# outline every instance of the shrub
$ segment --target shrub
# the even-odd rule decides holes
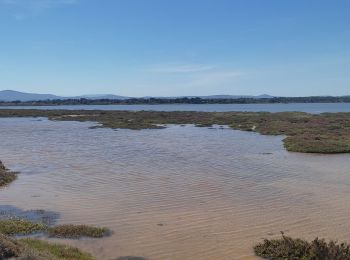
[[[345,260],[350,259],[350,246],[344,243],[338,244],[337,242],[333,241],[326,242],[324,239],[319,239],[317,238],[310,242],[300,239],[296,239],[285,236],[282,232],[282,239],[274,239],[270,240],[266,239],[261,243],[254,246],[254,251],[256,255],[266,259],[282,260],[287,259],[295,260],[299,259],[308,260]]]
[[[6,236],[2,234],[0,234],[0,259],[5,259],[13,257],[17,257],[20,254],[21,250],[19,244],[14,240],[13,240]]]

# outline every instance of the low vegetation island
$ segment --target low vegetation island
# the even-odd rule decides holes
[[[44,223],[36,222],[25,219],[14,218],[12,219],[0,220],[0,259],[9,259],[7,258],[43,260],[46,259],[58,260],[60,259],[65,260],[76,259],[81,260],[96,259],[91,255],[81,251],[79,249],[61,244],[54,244],[38,239],[28,238],[16,239],[17,236],[27,236],[37,234],[47,235],[49,237],[71,239],[78,239],[84,237],[98,238],[109,235],[110,231],[106,228],[102,228],[83,225],[61,225],[50,227]]]
[[[5,110],[0,110],[0,117],[46,117],[52,120],[67,121],[91,121],[99,123],[101,127],[118,128],[139,130],[142,129],[157,129],[162,128],[167,124],[193,124],[197,126],[208,127],[215,125],[228,125],[233,129],[257,132],[266,135],[285,135],[284,145],[287,151],[309,153],[350,153],[350,113],[334,113],[312,114],[300,112],[282,112],[278,113],[260,112],[191,112],[183,111],[175,112],[141,111],[136,112],[130,111],[112,111],[90,110],[45,110],[7,109]]]

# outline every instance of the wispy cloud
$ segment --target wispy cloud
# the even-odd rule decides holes
[[[224,85],[231,84],[236,80],[242,76],[244,75],[244,73],[240,71],[232,70],[223,70],[221,71],[213,71],[205,73],[201,73],[197,75],[195,75],[185,83],[186,88],[187,87],[192,87],[213,86],[220,86]]]
[[[227,66],[221,65],[195,64],[191,63],[168,63],[161,65],[151,66],[150,69],[146,69],[147,73],[150,73],[151,78],[155,79],[160,84],[170,86],[174,88],[211,88],[216,88],[224,86],[228,86],[232,85],[243,76],[247,74],[244,71],[231,68]]]
[[[198,64],[164,64],[166,65],[161,65],[155,66],[149,69],[149,71],[159,73],[191,73],[208,71],[212,70],[216,67],[215,66],[211,66]]]
[[[16,19],[20,20],[25,18],[29,16],[38,15],[47,10],[61,6],[68,5],[72,5],[77,4],[79,0],[0,0],[0,6],[6,6],[12,10],[13,11],[13,15]]]

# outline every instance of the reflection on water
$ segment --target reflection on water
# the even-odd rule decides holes
[[[67,241],[97,255],[101,259],[111,259],[123,255],[134,255],[147,257],[151,259],[238,259],[253,255],[251,246],[262,238],[277,236],[282,229],[288,234],[308,238],[318,236],[350,241],[349,203],[350,202],[350,155],[310,155],[290,153],[283,150],[281,137],[261,136],[257,134],[230,130],[174,126],[161,130],[144,130],[140,131],[101,129],[89,129],[90,123],[68,122],[53,122],[45,120],[12,118],[0,120],[0,157],[9,168],[23,172],[18,180],[9,187],[0,191],[0,205],[11,205],[24,209],[43,209],[60,213],[59,223],[83,223],[110,227],[114,232],[113,236],[99,240]]]

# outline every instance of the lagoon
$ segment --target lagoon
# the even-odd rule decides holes
[[[71,105],[49,106],[0,106],[0,109],[40,109],[57,110],[61,109],[68,110],[118,110],[141,111],[143,110],[148,111],[191,111],[214,112],[242,111],[245,112],[257,112],[261,111],[270,112],[275,112],[298,111],[316,114],[328,112],[332,113],[339,112],[350,112],[350,103],[293,103],[283,104],[277,103],[279,104],[173,104],[151,105]]]
[[[8,167],[21,172],[18,180],[0,192],[0,205],[11,205],[23,209],[42,209],[60,213],[59,223],[83,223],[111,228],[115,232],[111,237],[95,240],[64,241],[91,252],[100,259],[113,259],[122,255],[135,255],[155,259],[244,259],[253,258],[252,246],[263,238],[279,237],[279,232],[283,230],[288,235],[311,239],[317,236],[350,242],[349,206],[350,196],[349,154],[325,155],[290,153],[283,149],[281,136],[262,136],[256,133],[217,128],[212,129],[187,126],[172,126],[159,130],[114,130],[106,128],[88,129],[95,124],[86,122],[66,122],[52,121],[42,118],[2,118],[0,122],[0,157]]]

